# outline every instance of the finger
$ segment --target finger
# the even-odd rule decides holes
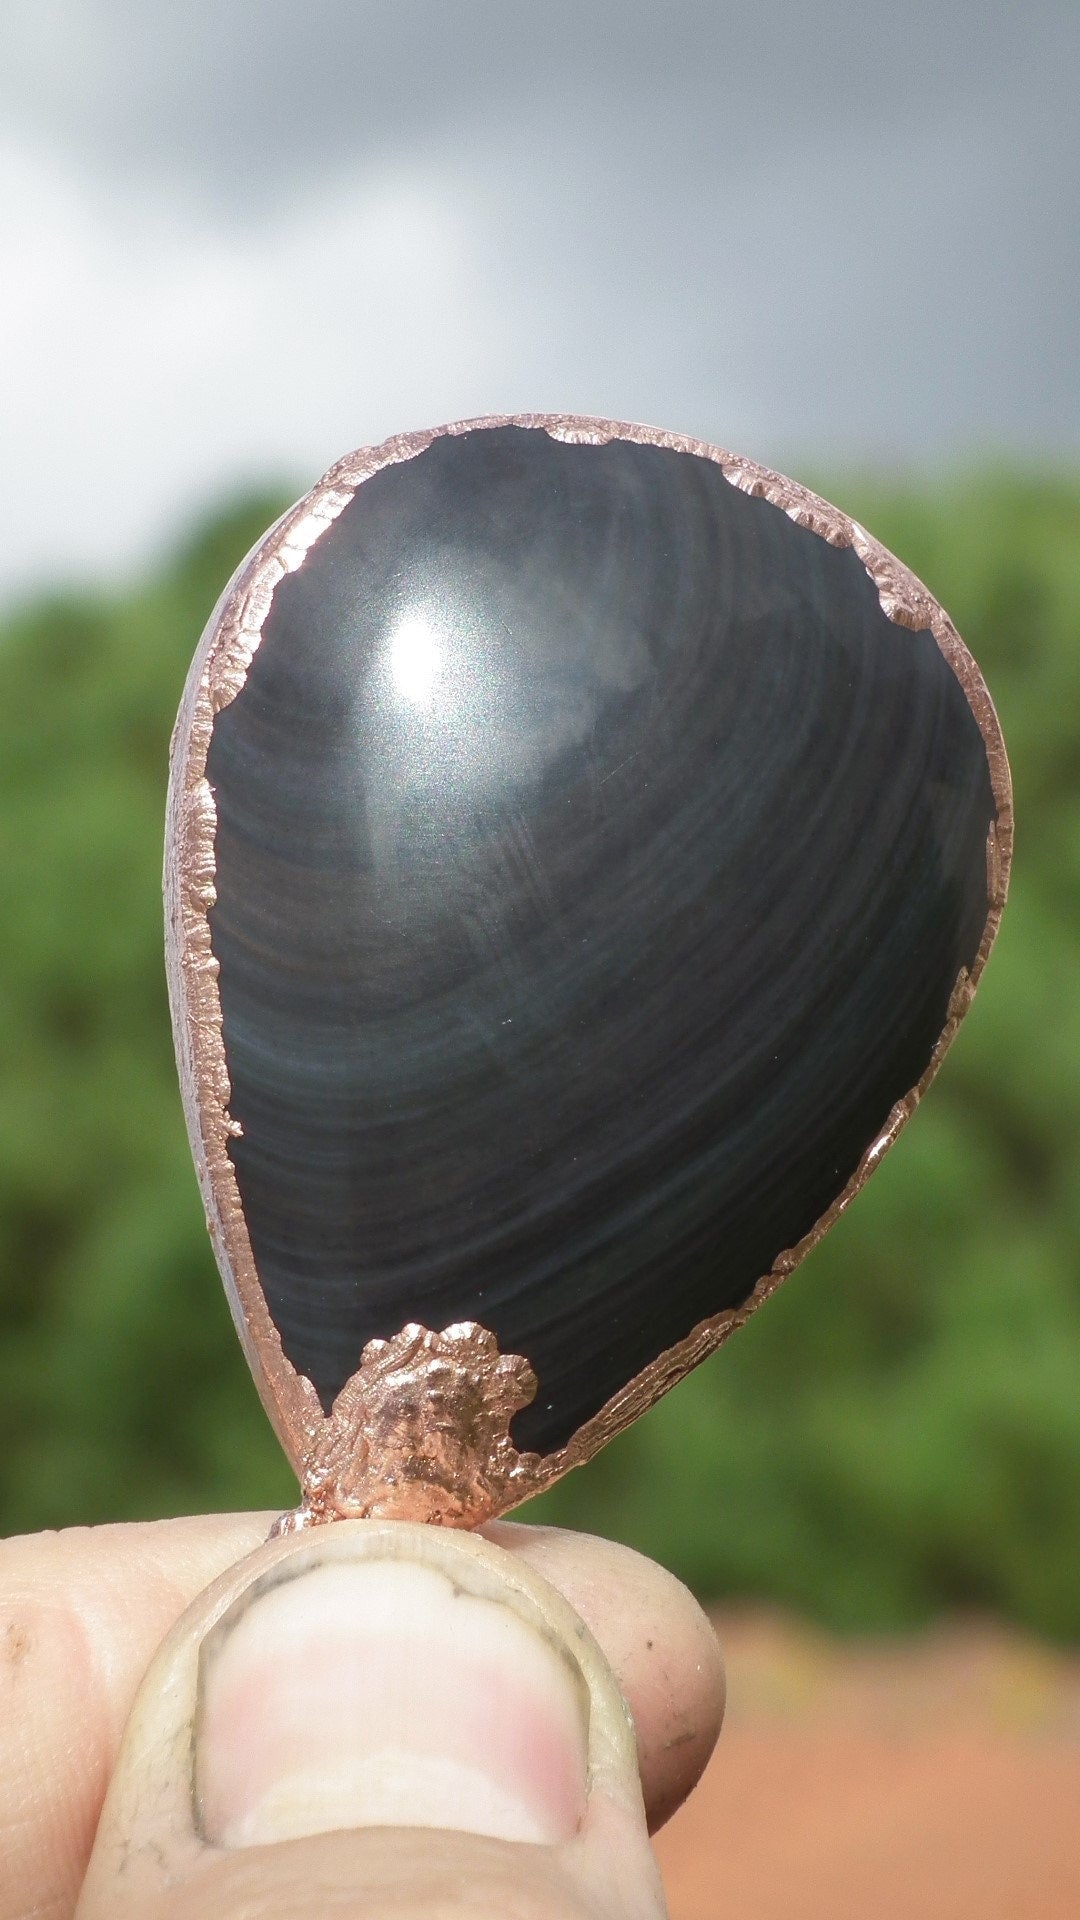
[[[142,1675],[159,1644],[196,1593],[266,1538],[274,1515],[247,1514],[81,1529],[11,1539],[0,1543],[0,1920],[70,1920],[126,1718]]]
[[[662,1920],[663,1898],[648,1840],[631,1719],[601,1649],[563,1597],[522,1560],[482,1538],[400,1523],[349,1522],[270,1543],[200,1596],[174,1629],[141,1686],[108,1791],[77,1916],[86,1920],[313,1920],[327,1914],[470,1920],[482,1910],[541,1920]]]
[[[77,1530],[0,1542],[0,1920],[70,1920],[122,1730],[141,1678],[157,1646],[198,1591],[264,1541],[274,1515],[246,1514]],[[723,1674],[715,1638],[697,1604],[675,1579],[630,1550],[587,1536],[503,1523],[489,1531],[561,1589],[593,1630],[616,1672],[636,1722],[646,1802],[653,1828],[666,1818],[697,1779],[715,1740],[723,1707]]]

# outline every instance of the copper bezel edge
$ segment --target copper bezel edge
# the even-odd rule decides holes
[[[290,1524],[366,1514],[474,1527],[518,1504],[592,1456],[740,1327],[815,1246],[864,1185],[928,1089],[969,1005],[997,933],[1006,896],[1013,841],[1012,785],[1000,726],[981,672],[945,612],[913,574],[856,522],[810,491],[772,470],[689,437],[641,426],[566,415],[487,416],[394,438],[342,458],[265,536],[228,585],[203,635],[188,677],[172,740],[165,862],[168,980],[182,1097],[209,1230],[242,1343],[264,1404],[301,1484],[304,1504]],[[243,686],[278,582],[296,568],[364,481],[385,467],[414,458],[440,436],[511,425],[543,430],[562,442],[597,445],[618,439],[690,453],[717,462],[731,484],[768,501],[834,546],[854,548],[878,590],[883,612],[900,627],[930,631],[964,691],[985,743],[997,813],[987,842],[987,916],[975,963],[958,975],[942,1032],[919,1083],[895,1105],[842,1192],[797,1245],[781,1253],[741,1306],[712,1316],[643,1369],[555,1454],[518,1454],[509,1439],[509,1421],[537,1390],[532,1370],[522,1356],[499,1355],[492,1333],[473,1322],[434,1331],[409,1323],[390,1341],[370,1341],[358,1369],[325,1417],[312,1383],[289,1364],[259,1284],[227,1141],[241,1130],[229,1113],[230,1088],[208,914],[214,902],[216,807],[205,769],[214,718]]]

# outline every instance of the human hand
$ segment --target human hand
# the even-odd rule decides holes
[[[80,1530],[0,1543],[0,1920],[240,1920],[497,1920],[658,1920],[665,1908],[646,1833],[666,1820],[699,1777],[717,1736],[723,1707],[723,1674],[715,1638],[697,1604],[670,1575],[626,1549],[589,1537],[501,1522],[479,1539],[434,1529],[344,1522],[264,1545],[272,1516],[254,1514]],[[620,1692],[637,1728],[637,1760]]]

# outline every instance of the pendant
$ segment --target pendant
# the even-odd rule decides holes
[[[343,459],[257,546],[223,594],[198,648],[174,733],[166,860],[169,977],[181,1087],[214,1247],[253,1374],[304,1492],[300,1521],[372,1515],[476,1526],[588,1458],[739,1327],[814,1245],[865,1182],[920,1100],[971,1001],[1003,908],[1013,833],[1008,764],[981,674],[943,611],[904,567],[842,513],[787,479],[713,447],[650,429],[567,417],[521,416],[402,436]]]

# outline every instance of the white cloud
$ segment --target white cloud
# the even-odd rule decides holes
[[[476,217],[465,188],[440,177],[387,172],[335,186],[241,236],[192,218],[162,223],[142,197],[103,196],[65,172],[12,152],[0,155],[0,253],[6,265],[0,296],[0,439],[12,488],[0,586],[135,563],[186,512],[243,479],[273,473],[311,479],[348,445],[482,400],[485,367],[501,352],[497,290],[480,284],[476,268]]]
[[[307,483],[343,450],[388,433],[479,412],[550,408],[633,416],[716,438],[770,461],[955,456],[983,446],[1074,457],[1080,450],[1075,314],[1080,273],[1066,11],[1046,0],[980,29],[970,2],[867,17],[851,0],[816,0],[811,9],[732,9],[675,0],[671,19],[637,0],[557,1],[527,17],[462,0],[448,33],[441,0],[363,3],[309,33],[291,0],[197,0],[175,15],[116,0],[46,0],[20,12],[0,78],[8,135],[0,156],[0,438],[5,499],[0,596],[46,580],[132,568],[215,495],[271,475]]]

